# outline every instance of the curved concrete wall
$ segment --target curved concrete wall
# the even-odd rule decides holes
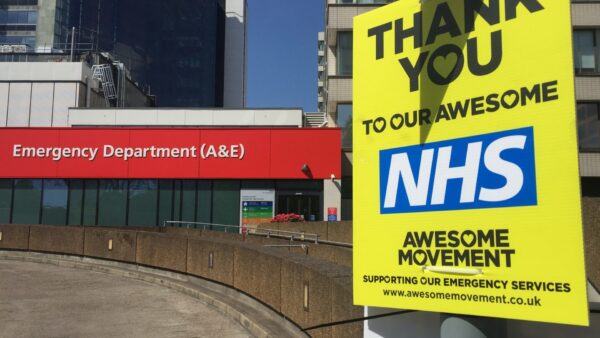
[[[282,243],[276,239],[247,237],[245,241],[240,235],[188,229],[166,229],[165,233],[105,228],[29,225],[0,225],[0,249],[39,251],[92,257],[127,262],[181,272],[219,282],[252,296],[281,314],[304,329],[330,323],[363,317],[363,308],[352,305],[351,268],[304,254],[299,255],[282,248],[264,247],[265,243]],[[307,330],[308,334],[314,337],[362,337],[362,321]],[[308,305],[304,302],[305,287],[308,291]]]

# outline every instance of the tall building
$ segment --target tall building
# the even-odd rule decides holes
[[[319,70],[323,69],[325,76],[319,79],[319,84],[324,86],[318,88],[319,96],[324,102],[323,106],[325,110],[329,126],[336,126],[342,128],[342,177],[341,181],[342,191],[342,205],[341,216],[343,220],[352,220],[352,88],[352,31],[353,17],[396,0],[326,0],[326,30],[324,35],[325,45],[325,60],[319,66]]]
[[[157,96],[159,106],[186,107],[243,107],[245,103],[245,69],[246,47],[245,24],[246,0],[176,0],[172,1],[146,0],[0,0],[0,43],[4,52],[21,52],[54,53],[69,52],[73,48],[77,52],[88,51],[102,51],[110,53],[130,70],[133,78],[148,92]]]

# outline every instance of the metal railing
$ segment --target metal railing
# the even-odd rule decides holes
[[[316,244],[323,244],[348,248],[352,248],[352,243],[347,243],[321,239],[319,234],[296,231],[291,231],[265,228],[247,227],[247,234],[259,236],[263,236],[267,238],[278,238],[287,239],[291,242],[296,241],[312,242]],[[230,225],[211,223],[198,222],[180,221],[162,221],[162,227],[176,227],[192,229],[198,229],[242,234],[242,227],[237,225]]]
[[[256,228],[252,227],[247,227],[247,234],[269,237],[290,239],[292,241],[296,240],[303,241],[309,241],[318,244],[320,240],[319,239],[319,234],[302,232],[273,229]],[[243,227],[236,225],[231,225],[197,222],[175,221],[163,221],[162,227],[176,227],[192,229],[197,229],[217,231],[222,231],[230,233],[242,233]]]

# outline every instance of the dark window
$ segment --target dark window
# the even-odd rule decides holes
[[[577,103],[577,126],[578,132],[579,148],[585,150],[600,150],[600,120],[599,103]]]
[[[83,180],[78,179],[74,179],[69,181],[69,201],[68,224],[71,225],[81,225],[82,221],[83,203],[83,196],[84,192],[83,185]]]
[[[229,225],[235,225],[239,224],[240,214],[240,181],[236,180],[221,180],[217,181],[213,181],[213,197],[212,201],[213,215],[213,223]]]
[[[158,189],[158,180],[129,180],[129,196],[128,225],[139,226],[156,226]]]
[[[196,221],[199,222],[211,223],[212,205],[212,186],[211,181],[204,181],[202,180],[197,182],[197,217]]]
[[[120,180],[113,179],[109,180],[99,180],[98,197],[98,225],[113,226],[121,226],[126,224],[127,197],[128,181],[126,180]]]
[[[159,224],[163,224],[164,221],[169,221],[174,220],[173,215],[173,180],[158,180],[159,188],[159,201],[158,218]]]
[[[86,180],[84,183],[84,191],[83,214],[83,225],[96,225],[97,213],[98,184],[98,180]]]
[[[321,220],[321,212],[322,208],[320,195],[316,194],[298,194],[282,193],[277,196],[276,214],[285,213],[293,213],[301,215],[308,221],[317,221]]]
[[[352,176],[343,176],[341,182],[342,187],[341,188],[341,198],[344,199],[352,199],[353,187],[353,185]]]
[[[63,179],[48,179],[43,181],[42,215],[42,224],[57,225],[63,225],[67,224],[68,191],[67,181]]]
[[[12,214],[12,223],[19,224],[39,224],[40,220],[40,216],[42,188],[42,179],[14,179],[14,200]]]
[[[181,221],[195,222],[196,206],[196,180],[182,180],[181,203]]]
[[[575,73],[590,73],[597,72],[598,68],[597,37],[597,30],[593,30],[575,30],[573,35],[574,57]]]
[[[337,123],[338,127],[342,128],[342,141],[341,139],[342,148],[347,149],[352,148],[352,104],[337,104]]]
[[[337,33],[337,75],[346,76],[352,76],[352,67],[353,61],[352,57],[353,49],[353,37],[351,31],[342,31]]]
[[[0,179],[0,224],[5,224],[10,222],[10,213],[11,209],[12,195],[13,181],[10,179]]]
[[[38,0],[2,0],[0,4],[3,6],[15,6],[13,5],[22,6],[29,6],[38,5]]]

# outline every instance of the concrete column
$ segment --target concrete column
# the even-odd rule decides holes
[[[340,179],[325,179],[323,186],[323,220],[327,222],[327,214],[328,208],[337,208],[337,219],[340,220],[341,200],[341,183]]]
[[[54,39],[56,15],[56,0],[39,0],[38,5],[38,18],[36,30],[36,49],[45,52],[51,52],[54,43]]]
[[[241,108],[245,107],[246,97],[246,29],[246,0],[225,0],[225,7],[226,16],[225,29],[224,66],[224,90],[223,103],[225,108]]]

